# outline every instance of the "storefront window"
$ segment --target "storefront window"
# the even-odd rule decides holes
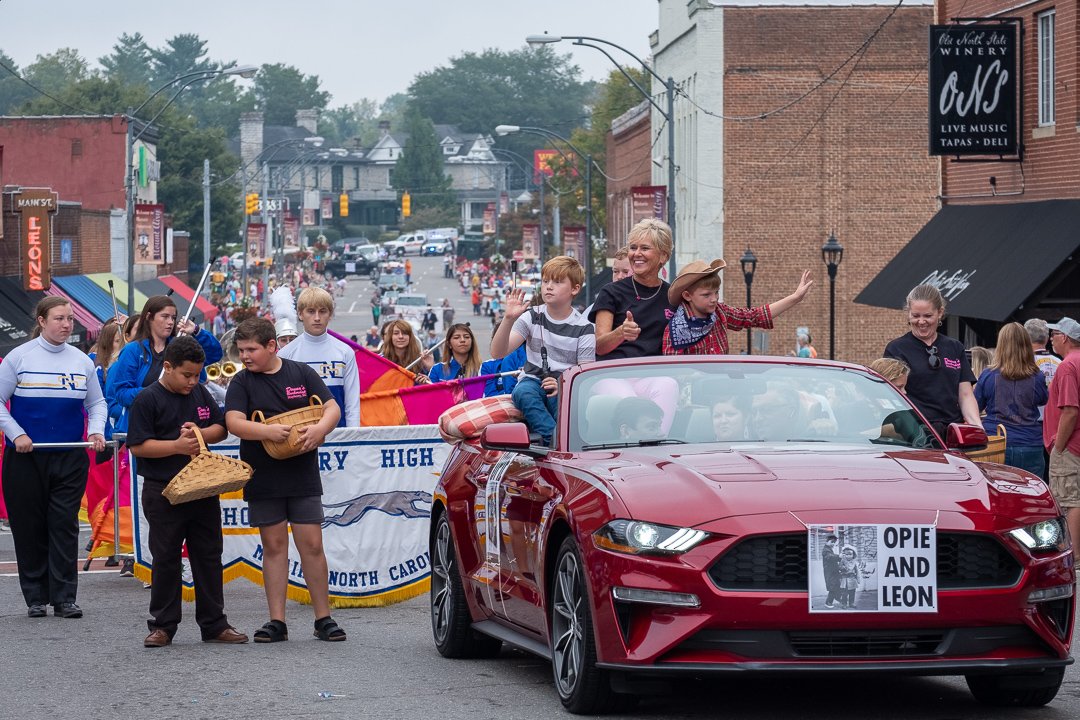
[[[1038,87],[1039,117],[1038,121],[1040,126],[1054,124],[1056,119],[1055,110],[1055,11],[1049,11],[1037,16],[1038,26]]]

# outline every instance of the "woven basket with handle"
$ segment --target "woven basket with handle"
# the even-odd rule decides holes
[[[264,448],[271,457],[281,460],[293,457],[302,453],[299,429],[318,423],[322,419],[324,410],[321,398],[312,395],[309,400],[309,406],[293,410],[267,418],[258,409],[252,413],[252,421],[270,425],[275,424],[287,425],[291,427],[287,440],[281,442],[265,440],[261,441]]]
[[[1000,424],[997,427],[997,435],[988,436],[988,442],[985,448],[964,452],[970,459],[981,462],[985,462],[1004,463],[1005,459],[1006,437],[1006,428]]]
[[[252,477],[253,468],[245,462],[209,451],[198,427],[193,427],[194,431],[200,446],[200,451],[168,484],[162,493],[173,505],[188,502],[242,489]]]

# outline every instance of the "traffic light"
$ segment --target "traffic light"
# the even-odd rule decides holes
[[[339,197],[339,211],[340,217],[348,217],[349,213],[349,197],[347,193],[342,193]]]
[[[259,197],[258,193],[248,193],[246,196],[246,205],[245,207],[247,215],[253,215],[259,213]]]
[[[402,196],[401,205],[402,217],[409,217],[411,214],[411,198],[408,192],[404,192]]]

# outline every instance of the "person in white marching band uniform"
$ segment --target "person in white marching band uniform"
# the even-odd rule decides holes
[[[87,481],[90,460],[84,448],[35,448],[35,443],[80,443],[84,436],[84,417],[88,419],[86,438],[99,453],[105,448],[104,431],[107,408],[92,360],[67,342],[75,323],[68,299],[48,296],[36,305],[36,325],[32,339],[9,353],[0,366],[0,429],[5,434],[7,447],[3,457],[4,497],[9,513],[21,587],[30,618],[46,617],[48,603],[53,605],[56,617],[79,618],[84,614],[75,601],[77,592],[78,512]]]
[[[297,313],[305,331],[278,352],[279,357],[307,364],[318,374],[342,409],[342,414],[339,427],[360,427],[360,391],[359,378],[354,351],[341,341],[327,333],[329,323],[334,311],[334,301],[328,292],[320,288],[309,288],[303,290],[297,300]]]

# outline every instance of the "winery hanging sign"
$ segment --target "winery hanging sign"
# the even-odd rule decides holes
[[[931,26],[929,56],[929,155],[1016,155],[1018,150],[1019,119],[1017,111],[1020,80],[1017,71],[1017,25],[1009,23]]]

